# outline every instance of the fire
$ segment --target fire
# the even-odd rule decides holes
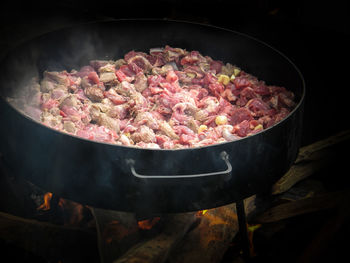
[[[202,210],[198,211],[196,215],[198,216],[202,216],[209,210]]]
[[[137,224],[138,222],[138,227],[143,230],[150,230],[153,226],[157,224],[160,219],[160,217],[154,217],[154,218],[146,220],[138,221]]]
[[[45,192],[43,199],[44,199],[44,203],[42,204],[38,207],[37,206],[37,210],[41,210],[46,211],[50,209],[51,207],[50,202],[52,198],[53,194],[51,192],[47,192],[46,194]]]
[[[257,224],[251,225],[247,224],[247,228],[249,244],[250,255],[253,257],[256,256],[255,250],[254,247],[253,238],[254,232],[262,226],[261,224]]]

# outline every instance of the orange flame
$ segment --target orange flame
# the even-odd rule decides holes
[[[44,203],[42,204],[38,207],[37,206],[37,210],[41,210],[46,211],[50,209],[51,207],[50,202],[52,198],[52,194],[53,195],[51,192],[47,192],[46,194],[45,192],[43,199],[44,199]]]
[[[251,225],[247,224],[247,228],[249,244],[250,255],[253,257],[257,256],[254,248],[253,238],[254,232],[262,226],[261,224],[257,224]]]
[[[138,222],[138,227],[143,230],[150,230],[153,226],[157,224],[160,219],[160,217],[154,217],[154,218],[147,220],[138,221],[137,224]]]
[[[196,214],[199,218],[199,216],[203,216],[208,210],[201,210],[196,213]]]

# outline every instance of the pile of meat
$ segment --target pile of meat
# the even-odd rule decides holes
[[[288,115],[295,105],[293,93],[282,87],[268,86],[262,81],[231,64],[214,60],[208,56],[204,56],[197,51],[187,51],[183,49],[166,46],[162,48],[152,48],[149,53],[131,51],[118,61],[91,61],[90,65],[82,67],[79,71],[44,72],[41,82],[34,81],[30,85],[30,99],[24,109],[30,116],[55,129],[88,139],[121,145],[160,149],[171,149],[203,146],[230,141],[254,134],[277,123]]]

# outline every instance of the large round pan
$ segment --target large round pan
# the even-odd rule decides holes
[[[297,69],[284,55],[265,44],[248,36],[235,32],[214,27],[184,22],[153,20],[123,20],[117,21],[86,24],[53,32],[32,40],[14,49],[1,64],[1,107],[0,112],[1,134],[1,150],[4,160],[13,174],[27,179],[45,189],[66,198],[97,207],[142,213],[147,212],[177,212],[199,210],[218,206],[237,201],[256,193],[267,190],[291,165],[295,159],[300,145],[301,128],[305,87],[301,74]],[[281,122],[255,135],[231,142],[199,148],[171,150],[140,149],[90,141],[53,130],[33,120],[5,101],[6,96],[16,96],[33,75],[41,76],[44,70],[78,69],[93,59],[117,59],[132,49],[146,52],[150,48],[165,45],[195,50],[213,58],[238,65],[245,70],[270,84],[283,86],[295,93],[298,104],[289,116]]]

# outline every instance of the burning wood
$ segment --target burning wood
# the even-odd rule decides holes
[[[160,218],[161,217],[153,217],[155,218],[139,221],[137,223],[139,228],[143,230],[149,230],[159,222]]]
[[[198,211],[196,215],[199,217],[204,215],[208,210],[202,210]]]
[[[135,244],[140,241],[140,237],[139,230],[135,216],[133,213],[120,212],[116,211],[89,207],[95,219],[97,232],[98,246],[100,254],[101,262],[107,263],[112,262],[116,259],[123,255],[127,250]]]
[[[111,244],[111,243],[116,241],[117,240],[122,240],[128,236],[133,234],[136,229],[129,229],[122,225],[121,222],[120,222],[116,220],[113,220],[107,224],[104,229],[102,234],[102,238],[104,239],[106,244]]]
[[[88,208],[76,202],[61,198],[60,198],[58,202],[58,206],[61,211],[62,211],[64,222],[65,225],[76,226],[80,226],[81,224],[84,220],[86,213],[88,210]]]
[[[169,257],[169,262],[172,263],[201,262],[202,263],[219,262],[233,238],[238,233],[238,220],[235,211],[235,205],[231,204],[226,206],[208,210],[200,218],[199,224],[185,236]]]
[[[51,203],[53,197],[53,193],[49,192],[46,192],[43,196],[43,198],[44,202],[36,208],[38,209],[36,210],[44,211],[48,211],[52,209],[56,209],[62,215],[63,223],[64,225],[75,226],[80,226],[84,220],[88,209],[87,207],[83,205],[73,201],[67,199],[61,198],[58,199],[57,206],[53,208]]]
[[[254,248],[254,244],[253,240],[254,232],[262,226],[261,224],[248,224],[247,227],[248,234],[249,246],[249,253],[251,257],[255,257],[256,255],[255,249]]]
[[[172,257],[168,257],[169,253],[175,248],[177,244],[185,235],[188,230],[195,221],[196,217],[194,213],[185,213],[183,214],[179,214],[166,216],[165,222],[166,222],[161,232],[157,235],[149,239],[143,241],[128,250],[124,255],[114,262],[115,263],[137,262],[140,263],[161,263]]]
[[[50,201],[51,201],[53,194],[51,192],[47,192],[46,194],[45,192],[43,199],[44,199],[44,203],[42,204],[38,207],[37,206],[37,210],[41,210],[46,211],[50,209],[51,207]]]

